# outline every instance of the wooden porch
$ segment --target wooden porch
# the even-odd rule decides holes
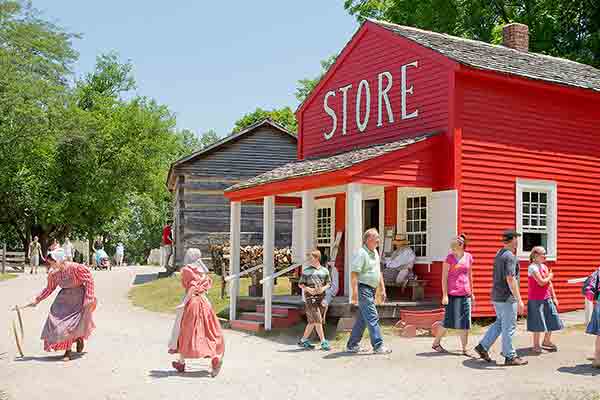
[[[399,300],[392,300],[376,306],[381,319],[398,319],[400,316],[400,310],[426,310],[439,308],[439,301],[425,299],[421,301]],[[354,316],[356,312],[356,306],[349,304],[347,296],[336,296],[333,300],[327,313],[327,318],[349,318]],[[273,295],[272,300],[272,304],[273,308],[282,307],[292,307],[303,311],[304,303],[301,296],[293,295]],[[254,312],[264,304],[264,298],[257,297],[242,296],[238,298],[237,307],[241,312]]]

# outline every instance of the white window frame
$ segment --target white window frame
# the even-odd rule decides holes
[[[318,199],[314,201],[314,213],[313,217],[314,223],[314,234],[313,232],[314,242],[316,247],[330,247],[333,243],[335,239],[336,231],[335,210],[336,208],[335,197],[330,198]],[[318,209],[322,209],[325,208],[331,208],[331,235],[329,244],[326,245],[318,243],[318,223],[317,219],[318,213]]]
[[[537,180],[533,180],[517,178],[516,185],[516,227],[518,232],[523,234],[523,208],[522,195],[524,191],[528,191],[543,192],[547,193],[548,204],[547,207],[547,219],[546,224],[548,229],[547,236],[547,261],[556,261],[558,252],[557,245],[557,210],[558,206],[557,199],[557,185],[555,181]],[[524,241],[519,239],[518,256],[520,260],[529,260],[529,253],[523,250]]]
[[[432,220],[431,197],[432,189],[428,188],[398,188],[397,193],[397,224],[396,228],[397,234],[407,235],[406,228],[406,199],[410,197],[426,197],[427,201],[427,228],[426,235],[427,239],[426,253],[426,257],[417,257],[414,264],[430,264],[432,261],[431,251],[432,252],[431,244],[432,236],[431,234],[432,230]]]

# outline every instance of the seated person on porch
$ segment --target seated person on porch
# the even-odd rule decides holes
[[[409,248],[409,241],[405,239],[400,239],[397,237],[392,242],[396,249],[391,256],[385,259],[383,270],[384,283],[387,285],[400,286],[404,289],[409,281],[416,279],[413,269],[416,257],[414,252],[410,246]]]
[[[326,291],[330,286],[331,282],[328,269],[320,265],[321,255],[320,251],[316,249],[307,254],[310,265],[303,270],[299,283],[299,287],[303,290],[305,299],[305,309],[307,320],[307,325],[303,336],[299,342],[299,346],[308,349],[313,349],[315,346],[311,344],[309,338],[315,328],[321,342],[321,349],[326,351],[330,350],[330,346],[324,335],[323,326],[324,300]]]

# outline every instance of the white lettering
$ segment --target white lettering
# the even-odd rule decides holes
[[[364,132],[367,126],[369,120],[370,110],[370,90],[368,81],[364,80],[361,80],[358,87],[356,98],[356,123],[358,128],[360,132]],[[361,122],[360,114],[361,102],[362,94],[364,88],[365,92],[365,103],[366,107],[364,120]]]
[[[389,123],[394,123],[394,117],[390,102],[388,96],[388,92],[392,87],[393,81],[392,74],[387,71],[378,74],[378,118],[377,127],[383,126],[383,120],[382,116],[383,112],[382,105],[382,100],[385,101],[386,109]],[[385,89],[383,89],[383,80],[384,76],[387,80],[387,85]]]
[[[330,132],[328,133],[324,133],[324,138],[327,140],[331,139],[335,133],[335,132],[337,128],[337,117],[334,110],[328,105],[328,99],[330,96],[334,96],[336,95],[335,91],[330,91],[328,92],[327,92],[324,98],[324,109],[327,114],[331,117],[332,121],[332,128]]]
[[[415,118],[418,117],[418,109],[411,113],[412,114],[407,114],[407,93],[412,95],[414,91],[414,88],[411,84],[410,88],[407,88],[407,67],[418,67],[418,61],[415,61],[412,63],[401,66],[401,106],[402,120]]]
[[[342,135],[346,135],[347,131],[347,96],[348,92],[352,87],[351,83],[348,85],[343,87],[339,89],[340,93],[341,91],[343,95],[342,104]]]

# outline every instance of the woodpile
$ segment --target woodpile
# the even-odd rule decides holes
[[[263,260],[263,246],[242,246],[240,249],[240,268],[242,271],[256,266],[262,264]],[[275,272],[286,268],[292,264],[292,253],[290,248],[276,248],[274,251],[274,264]],[[215,244],[210,246],[210,251],[213,258],[213,265],[222,265],[224,259],[228,261],[231,250],[229,243],[225,244]],[[262,268],[256,271],[262,274]]]

